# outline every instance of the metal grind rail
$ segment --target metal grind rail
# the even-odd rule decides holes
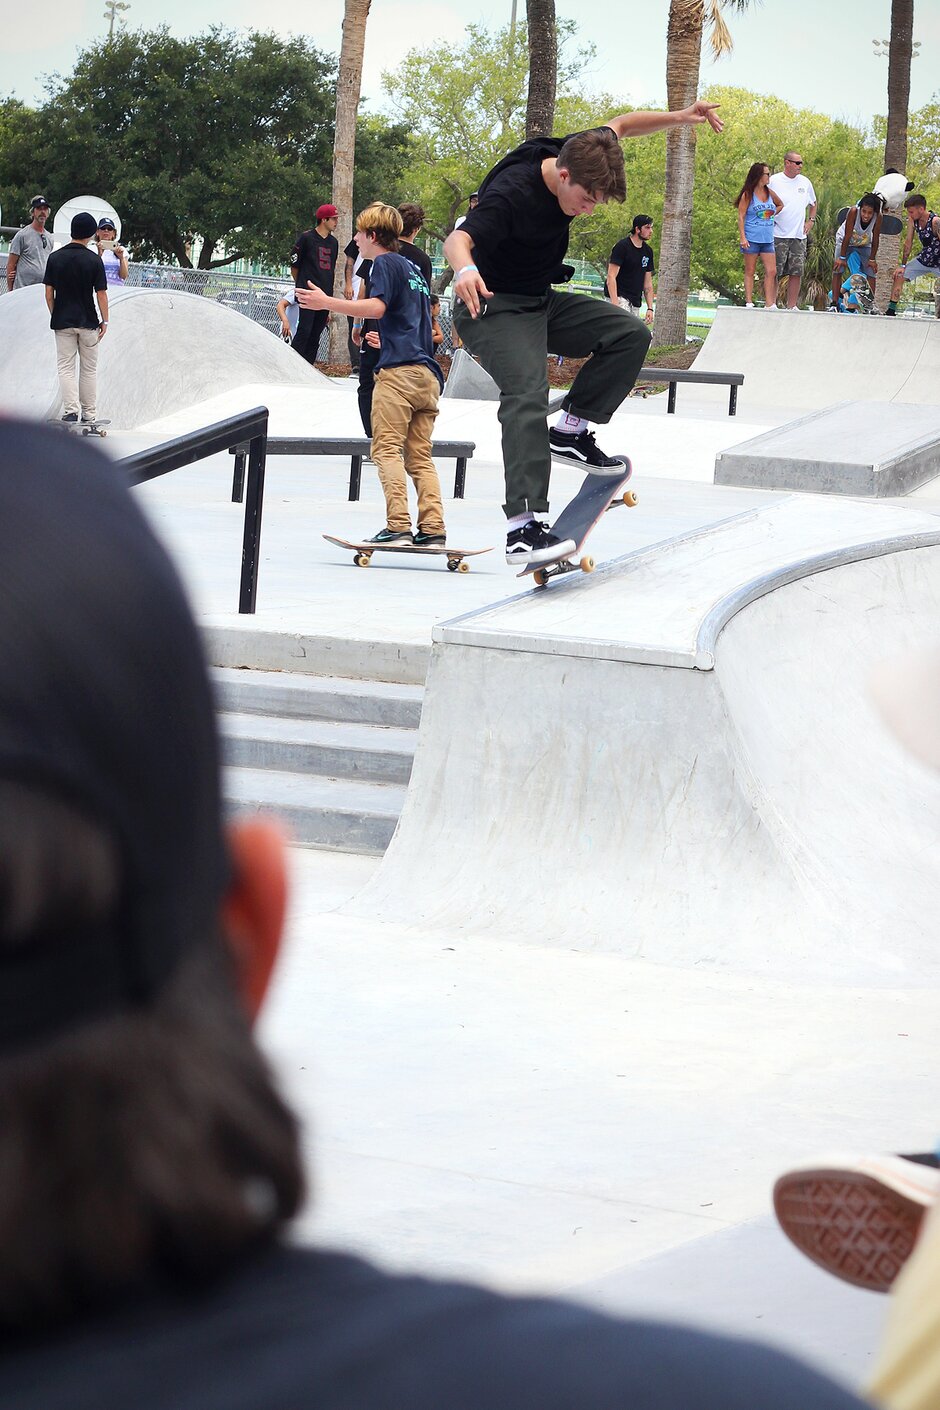
[[[257,407],[122,459],[117,463],[125,470],[130,485],[138,485],[213,455],[248,443],[248,464],[238,610],[240,614],[254,614],[256,607],[269,412],[266,407]]]

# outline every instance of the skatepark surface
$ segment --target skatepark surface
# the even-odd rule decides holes
[[[679,1318],[776,1341],[857,1385],[870,1364],[886,1302],[828,1278],[789,1247],[770,1216],[770,1187],[780,1169],[825,1149],[930,1150],[936,1141],[937,898],[940,782],[898,747],[869,701],[872,675],[936,638],[940,599],[940,494],[935,481],[903,500],[870,502],[714,486],[714,454],[798,413],[784,384],[773,401],[745,400],[751,380],[764,392],[757,337],[744,370],[740,418],[728,418],[723,390],[682,387],[677,416],[665,416],[665,396],[626,403],[599,440],[634,459],[639,506],[606,514],[590,542],[601,569],[532,592],[493,551],[462,576],[408,556],[359,569],[321,533],[358,538],[382,526],[382,497],[367,466],[360,504],[346,502],[347,461],[269,460],[257,615],[236,616],[242,509],[230,501],[231,457],[218,456],[135,491],[181,567],[217,662],[316,672],[325,660],[377,661],[390,679],[428,680],[415,768],[398,832],[383,860],[294,850],[294,901],[283,961],[261,1034],[303,1122],[316,1193],[299,1233],[354,1247],[388,1263],[585,1298],[613,1310]],[[357,434],[355,386],[270,385],[257,373],[196,402],[171,406],[103,443],[113,457],[261,402],[271,408],[271,434]],[[466,501],[444,500],[450,538],[461,547],[502,546],[501,469],[493,404],[448,402],[436,432],[475,440]],[[824,315],[741,313],[741,319],[818,326]],[[556,507],[577,489],[576,470],[553,472]],[[748,328],[716,347],[716,366],[751,341]],[[915,385],[935,330],[922,336],[905,385]]]

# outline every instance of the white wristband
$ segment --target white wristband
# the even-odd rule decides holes
[[[477,271],[477,266],[474,264],[468,264],[457,271],[455,278],[460,278],[463,273],[470,271]]]

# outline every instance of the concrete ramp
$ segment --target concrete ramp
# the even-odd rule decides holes
[[[395,838],[376,877],[348,908],[354,914],[524,943],[601,951],[686,966],[726,966],[778,975],[902,983],[938,967],[935,918],[940,897],[940,788],[894,742],[868,702],[867,681],[876,664],[937,636],[940,619],[940,525],[934,517],[899,509],[792,497],[668,544],[629,555],[595,576],[525,595],[437,629],[411,787]]]
[[[846,400],[936,404],[940,382],[940,321],[855,315],[720,308],[695,363],[696,371],[743,371],[746,380],[739,393],[739,410],[751,414],[764,409],[775,409],[786,418]],[[683,388],[683,397],[705,398],[699,389]]]
[[[118,429],[131,429],[250,383],[328,389],[330,380],[309,366],[300,356],[261,326],[210,299],[182,292],[126,288],[109,290],[110,320],[108,332],[101,343],[98,367],[98,412]],[[42,287],[35,286],[0,297],[0,410],[44,420],[61,413],[53,340]]]
[[[899,403],[847,402],[803,417],[719,452],[715,460],[715,484],[883,498],[906,495],[940,475],[940,406]]]

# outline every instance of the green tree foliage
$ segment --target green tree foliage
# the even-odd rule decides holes
[[[908,156],[906,173],[918,190],[927,196],[931,209],[936,209],[940,201],[940,93],[936,93],[922,108],[912,112],[909,117],[908,132]],[[885,115],[878,115],[873,122],[877,142],[884,143],[887,125]]]
[[[819,194],[824,188],[833,194],[836,206],[853,203],[880,175],[880,147],[874,138],[861,130],[811,110],[793,108],[780,99],[754,94],[742,89],[715,87],[703,94],[710,101],[719,102],[726,128],[720,138],[698,143],[693,219],[691,288],[706,287],[735,301],[743,301],[743,263],[739,248],[735,201],[752,161],[766,161],[774,171],[782,169],[783,153],[796,146],[804,156],[806,171]],[[641,211],[654,216],[654,252],[658,254],[658,234],[663,202],[665,135],[657,135],[623,142],[628,191],[626,207],[602,206],[589,219],[573,224],[572,253],[591,261],[603,273],[612,244],[629,232],[631,214]],[[820,211],[820,222],[829,217]]]
[[[481,24],[468,24],[466,40],[459,44],[411,50],[395,71],[383,73],[383,89],[413,142],[412,161],[404,175],[409,198],[420,201],[428,214],[427,229],[438,238],[444,238],[489,169],[511,148],[524,140],[528,65],[527,29],[523,23],[491,33]],[[576,28],[570,21],[558,23],[559,58],[555,132],[575,130],[567,124],[575,110],[582,116],[588,111],[578,94],[574,77],[594,50],[565,55]],[[594,121],[590,114],[580,125]]]
[[[284,40],[267,33],[234,34],[220,28],[182,41],[161,30],[117,33],[111,43],[81,52],[72,74],[51,81],[48,100],[38,112],[21,111],[0,120],[0,181],[8,208],[24,205],[40,187],[55,204],[85,190],[104,196],[121,212],[132,251],[139,258],[171,258],[190,268],[195,247],[199,267],[207,269],[245,257],[284,262],[298,230],[311,224],[316,207],[330,196],[334,106],[335,59],[301,39]],[[384,146],[377,131],[370,127],[361,177],[369,185],[369,153],[388,182],[406,139],[398,129]]]

